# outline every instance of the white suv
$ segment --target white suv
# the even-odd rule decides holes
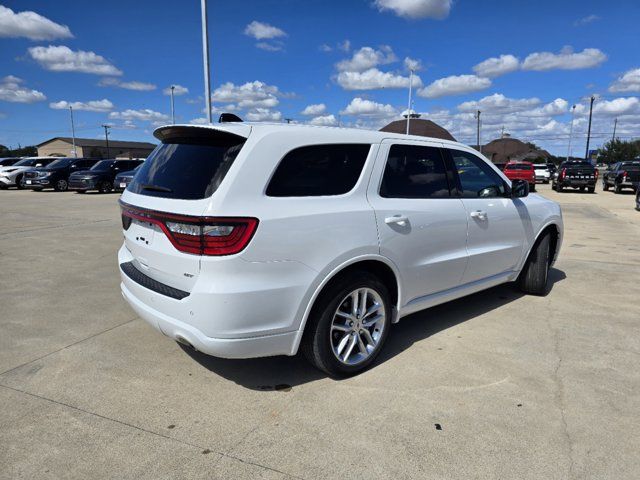
[[[506,282],[517,281],[526,293],[546,294],[548,269],[560,250],[563,228],[560,206],[536,194],[528,195],[527,182],[508,180],[495,166],[466,145],[448,141],[371,131],[294,125],[236,123],[211,126],[163,126],[154,132],[161,143],[138,172],[120,199],[125,240],[119,254],[123,296],[140,316],[165,335],[205,353],[229,359],[294,354],[301,348],[311,363],[332,375],[353,375],[370,365],[381,349],[393,323],[414,312]]]

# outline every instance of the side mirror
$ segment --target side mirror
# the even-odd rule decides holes
[[[511,198],[522,198],[528,196],[529,192],[529,185],[527,181],[523,180],[513,180],[511,188]]]

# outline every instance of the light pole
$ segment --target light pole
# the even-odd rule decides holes
[[[108,126],[110,125],[104,124],[101,126],[104,128],[105,132],[105,136],[107,153],[107,157],[108,159],[112,157],[110,157],[110,152],[108,136],[108,129],[112,127]]]
[[[568,148],[566,161],[567,160],[568,162],[571,155],[572,134],[573,131],[574,117],[576,105],[573,105],[571,115],[570,132]]]
[[[212,112],[211,97],[210,80],[209,59],[208,36],[207,11],[207,0],[201,0],[202,31],[203,51],[204,80],[205,86],[205,94],[207,114],[208,123],[212,124]]]
[[[591,133],[592,115],[593,105],[595,98],[596,97],[592,95],[590,99],[590,109],[589,113],[588,132],[587,139],[585,156],[585,160],[588,160],[589,151],[590,137]]]
[[[175,85],[171,85],[170,88],[170,94],[171,112],[172,124],[175,124],[175,119],[174,100],[174,95]]]
[[[73,114],[72,106],[69,106],[71,123],[72,137],[73,152],[74,158],[77,158],[77,154],[75,142],[75,132]]]
[[[409,135],[410,127],[411,110],[412,98],[412,89],[413,73],[413,69],[410,69],[409,90],[407,113],[406,135]]]
[[[617,123],[618,121],[616,117],[614,121],[614,126],[612,138],[612,143],[615,139],[616,131],[617,127]]]
[[[479,153],[482,153],[482,150],[480,142],[480,121],[481,111],[479,110],[478,109],[476,113],[477,123],[477,142]]]

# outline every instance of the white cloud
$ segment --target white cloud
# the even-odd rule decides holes
[[[608,90],[613,93],[630,92],[640,92],[640,68],[636,68],[626,72],[612,83]]]
[[[335,126],[339,123],[336,118],[333,114],[329,114],[331,115],[317,116],[311,119],[308,123],[312,125],[321,126]]]
[[[600,101],[595,103],[593,110],[594,115],[599,114],[609,116],[615,116],[635,114],[640,114],[640,99],[637,97],[628,97],[624,98],[618,98],[608,101]]]
[[[355,97],[345,109],[340,112],[343,115],[361,116],[359,115],[378,117],[396,115],[397,111],[394,107],[388,104],[382,104],[366,99]]]
[[[413,59],[409,57],[405,57],[404,62],[403,62],[406,69],[409,70],[418,71],[423,69],[423,67],[421,61],[417,59]]]
[[[586,16],[575,21],[573,25],[577,27],[586,25],[594,22],[598,20],[600,20],[600,16],[593,14]]]
[[[132,81],[124,82],[116,78],[111,77],[107,77],[100,80],[97,86],[110,86],[117,87],[130,90],[139,91],[149,91],[154,90],[157,88],[155,84],[143,82],[136,81]]]
[[[327,44],[323,44],[318,47],[320,51],[327,53],[332,51],[333,49],[332,47]]]
[[[451,76],[439,79],[435,81],[423,89],[419,90],[418,95],[427,98],[436,98],[451,95],[457,95],[484,90],[490,87],[492,83],[490,79],[486,78],[482,78],[475,75],[461,75],[457,76]]]
[[[346,90],[367,90],[389,88],[408,88],[409,84],[409,76],[406,77],[388,72],[382,72],[376,68],[372,68],[363,72],[347,71],[340,72],[336,78],[337,83]],[[412,82],[414,87],[422,87],[422,82],[419,76],[414,75]]]
[[[248,121],[260,122],[265,121],[280,121],[282,118],[282,114],[278,111],[274,111],[267,108],[257,107],[247,113],[246,117]]]
[[[186,94],[190,93],[189,92],[188,88],[177,84],[172,86],[174,86],[174,93],[173,91],[174,96],[180,96]],[[171,89],[172,88],[168,87],[164,89],[163,90],[163,94],[166,95],[170,95],[171,93]]]
[[[344,41],[337,44],[337,49],[338,49],[346,53],[348,53],[351,49],[351,44],[350,40],[346,39]]]
[[[273,52],[282,51],[284,46],[281,42],[275,42],[271,43],[267,42],[259,42],[254,45],[258,48],[266,51]]]
[[[480,77],[489,77],[491,78],[503,75],[514,71],[518,69],[520,65],[520,62],[518,58],[510,54],[508,55],[501,55],[498,57],[493,57],[483,61],[473,67],[473,71]]]
[[[452,4],[452,0],[375,0],[374,4],[380,12],[389,10],[398,16],[406,18],[415,19],[427,18],[444,19],[449,15]]]
[[[607,60],[607,56],[601,51],[595,48],[589,48],[585,49],[581,52],[574,53],[572,47],[566,46],[557,54],[550,52],[539,52],[533,53],[527,56],[522,64],[522,69],[527,70],[542,71],[556,69],[571,70],[597,67]]]
[[[73,51],[65,46],[51,46],[45,47],[41,46],[28,48],[28,51],[31,57],[44,68],[47,70],[58,72],[77,72],[104,75],[121,76],[122,72],[109,62],[105,58],[90,51]]]
[[[169,120],[169,116],[165,114],[148,109],[144,109],[136,110],[132,109],[128,109],[121,112],[112,112],[108,115],[110,119],[133,120],[157,122],[165,122]]]
[[[42,92],[32,89],[27,88],[22,85],[24,81],[17,77],[11,75],[0,78],[0,100],[15,103],[33,103],[46,100],[46,96]]]
[[[272,39],[287,36],[286,32],[272,25],[254,20],[249,24],[245,27],[244,34],[250,36],[258,40]]]
[[[9,37],[13,38],[24,37],[33,40],[52,40],[60,38],[73,38],[73,35],[68,27],[54,22],[32,11],[25,11],[16,13],[9,8],[0,5],[0,37]]]
[[[207,118],[203,117],[199,117],[197,118],[191,119],[189,123],[191,124],[198,125],[205,125],[209,124],[209,122]]]
[[[398,60],[390,46],[382,45],[378,51],[370,47],[363,47],[354,53],[351,59],[343,60],[336,64],[337,71],[341,71],[361,72],[380,65],[392,63]]]
[[[61,101],[50,103],[50,108],[59,110],[66,109],[71,107],[75,110],[79,110],[97,112],[107,112],[113,109],[114,107],[113,103],[105,98],[101,100],[96,100],[85,102],[73,102]]]
[[[273,108],[279,104],[278,96],[282,94],[276,86],[271,86],[259,81],[248,82],[242,85],[236,85],[231,82],[224,83],[213,92],[212,98],[215,103],[235,103],[240,108]]]
[[[511,113],[525,109],[533,108],[542,102],[537,98],[529,98],[519,99],[509,98],[501,94],[496,93],[476,101],[469,101],[461,103],[457,108],[462,112],[473,112],[480,110],[483,112],[488,112]]]
[[[320,115],[326,111],[326,106],[323,102],[319,104],[312,104],[307,106],[301,113],[302,115],[309,116],[315,116]]]

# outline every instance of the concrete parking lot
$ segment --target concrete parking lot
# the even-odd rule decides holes
[[[121,240],[117,195],[0,191],[0,478],[198,478],[217,479],[250,478],[601,479],[638,479],[640,475],[640,212],[634,211],[633,195],[564,193],[557,194],[544,184],[539,192],[562,203],[566,230],[563,249],[551,277],[554,286],[545,298],[523,296],[510,286],[502,286],[408,317],[392,329],[388,344],[374,368],[358,377],[339,381],[325,377],[300,358],[283,357],[241,361],[222,360],[187,351],[137,318],[120,297],[116,256]]]

